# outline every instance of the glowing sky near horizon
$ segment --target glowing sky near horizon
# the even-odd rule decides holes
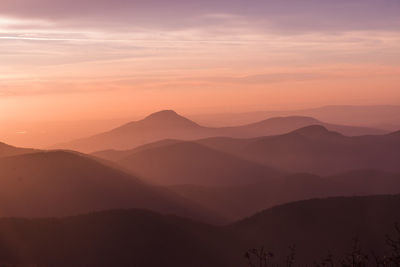
[[[331,104],[400,104],[400,0],[258,0],[254,1],[238,0],[201,1],[181,0],[130,0],[0,0],[0,122],[21,119],[72,119],[124,117],[137,113],[144,114],[158,109],[171,108],[185,112],[211,112],[299,108]]]

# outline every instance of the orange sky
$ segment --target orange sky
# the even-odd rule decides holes
[[[137,117],[160,109],[171,108],[184,113],[210,113],[215,112],[305,108],[333,104],[400,104],[400,41],[398,13],[400,4],[393,0],[375,1],[305,1],[305,7],[292,0],[284,6],[278,0],[253,3],[237,0],[228,5],[225,0],[197,2],[175,0],[176,9],[164,5],[159,0],[141,1],[101,1],[93,8],[93,1],[76,1],[20,0],[3,2],[0,11],[0,126],[4,129],[17,121],[33,121],[103,119]]]

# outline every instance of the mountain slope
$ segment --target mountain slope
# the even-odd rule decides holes
[[[249,124],[263,119],[268,117],[287,116],[303,116],[315,118],[318,120],[325,121],[336,124],[349,125],[367,127],[376,127],[390,131],[394,131],[400,129],[400,106],[390,105],[351,106],[349,105],[330,105],[316,108],[286,111],[260,111],[241,113],[204,114],[200,115],[193,115],[189,117],[202,124],[209,125],[228,125]]]
[[[111,149],[99,151],[90,154],[92,155],[99,158],[105,159],[111,161],[116,162],[120,161],[129,156],[139,152],[154,148],[158,148],[161,147],[175,144],[187,141],[183,141],[174,139],[164,139],[162,140],[146,144],[136,147],[132,149],[124,150],[117,150]]]
[[[232,132],[226,136],[237,137],[253,137],[269,135],[274,135],[286,133],[292,131],[296,129],[301,128],[312,125],[320,125],[332,131],[336,131],[346,135],[352,136],[372,134],[382,134],[386,132],[382,130],[364,127],[357,127],[333,124],[322,122],[318,120],[311,117],[299,116],[288,116],[286,117],[275,117],[260,121],[255,123],[243,125],[244,126],[228,127],[224,129],[228,132]]]
[[[216,227],[211,226],[172,216],[167,216],[143,210],[114,210],[58,219],[36,219],[32,220],[20,219],[0,219],[0,261],[17,264],[33,264],[43,266],[135,266],[169,266],[173,267],[186,266],[200,267],[205,266],[234,266],[234,261],[230,261],[229,253],[232,252],[230,243],[232,238]]]
[[[400,128],[400,105],[386,105],[364,106],[336,105],[331,105],[318,108],[294,111],[292,112],[282,112],[281,115],[286,116],[295,114],[299,115],[315,117],[321,120],[339,124],[358,125],[365,125],[373,127],[378,127],[383,129],[387,129],[392,131]]]
[[[245,160],[229,154],[192,142],[179,142],[170,144],[162,144],[151,146],[147,149],[140,149],[117,161],[122,166],[141,176],[148,178],[154,183],[163,185],[182,184],[213,185],[225,185],[252,184],[274,178],[280,174],[277,171],[260,164]]]
[[[202,266],[218,267],[229,266],[246,266],[244,252],[251,248],[263,246],[268,250],[275,253],[275,258],[282,266],[285,262],[289,244],[296,244],[296,265],[310,265],[331,253],[338,259],[351,250],[352,240],[355,236],[359,236],[364,251],[369,252],[372,248],[380,256],[385,245],[384,235],[393,233],[394,222],[400,220],[398,209],[400,202],[400,195],[395,196],[380,196],[316,199],[286,204],[262,212],[237,223],[224,227],[211,226],[172,216],[163,216],[151,212],[138,210],[101,212],[59,219],[0,219],[0,261],[4,263],[23,264],[35,264],[47,266],[136,266],[150,267],[155,266],[193,267]]]
[[[0,159],[0,216],[58,216],[73,215],[78,213],[115,208],[144,208],[167,213],[173,213],[191,217],[213,220],[212,216],[197,206],[169,191],[160,187],[152,186],[129,174],[78,153],[59,151],[49,151],[4,158]]]
[[[322,126],[318,125],[313,125],[296,130],[287,134],[248,139],[216,138],[212,138],[195,141],[215,149],[227,152],[277,168],[291,172],[308,172],[320,174],[331,174],[348,171],[355,169],[376,169],[396,172],[400,170],[400,166],[397,159],[400,158],[400,136],[395,134],[381,135],[358,136],[352,137],[342,135],[328,130]]]
[[[297,174],[288,176],[251,185],[235,186],[211,186],[187,185],[171,186],[170,189],[186,198],[191,200],[206,208],[224,216],[232,220],[240,219],[255,213],[261,210],[285,203],[307,199],[321,197],[347,196],[362,195],[393,194],[400,194],[400,174],[388,173],[378,171],[366,170],[359,170],[328,177],[322,177],[310,174]]]
[[[150,115],[139,121],[131,122],[107,132],[96,135],[91,137],[78,140],[65,144],[58,145],[58,147],[66,148],[86,152],[92,152],[107,149],[124,149],[136,147],[136,146],[155,141],[168,138],[191,139],[201,138],[205,136],[209,136],[209,129],[205,127],[200,126],[193,122],[181,116],[170,110],[165,110]]]
[[[0,158],[3,157],[14,156],[18,155],[32,153],[40,151],[38,150],[26,148],[22,148],[11,146],[7,144],[0,142]]]
[[[245,139],[226,137],[214,137],[192,141],[192,147],[196,143],[218,151],[261,164],[283,172],[295,173],[302,172],[315,173],[321,175],[331,175],[337,173],[350,171],[356,169],[374,169],[392,172],[400,172],[398,161],[400,157],[400,136],[397,132],[384,135],[350,136],[345,136],[327,129],[319,125],[311,125],[285,134]],[[163,140],[157,142],[144,145],[131,150],[121,151],[110,150],[94,153],[94,155],[111,161],[120,162],[125,166],[134,170],[135,162],[143,160],[142,168],[150,168],[145,159],[151,160],[149,155],[140,160],[140,155],[147,155],[147,150],[153,150],[153,155],[156,165],[158,157],[160,161],[164,158],[173,161],[172,153],[168,156],[167,147],[185,146],[186,141],[172,140]],[[196,154],[194,150],[190,153],[190,149],[182,150],[178,158],[185,160]],[[130,168],[129,161],[123,159],[135,154],[137,155]],[[157,149],[164,152],[163,156],[156,155]],[[199,159],[193,158],[193,160],[199,161]],[[150,170],[155,172],[158,170]]]
[[[243,241],[243,249],[251,244],[256,247],[262,245],[271,251],[279,253],[275,257],[283,261],[287,255],[288,245],[296,244],[296,264],[305,265],[312,259],[318,260],[329,255],[343,255],[351,250],[353,239],[359,238],[364,252],[369,253],[374,250],[377,255],[384,253],[385,245],[384,234],[393,234],[395,223],[400,221],[400,214],[398,210],[400,203],[400,195],[386,196],[344,197],[308,200],[291,203],[269,209],[259,213],[242,221],[235,223],[232,227],[236,234],[245,237],[246,241]]]
[[[358,127],[353,127],[329,124],[324,123],[308,117],[282,117],[269,119],[256,123],[232,127],[208,127],[202,126],[179,115],[175,112],[171,110],[165,110],[150,115],[142,120],[128,123],[122,126],[100,134],[63,144],[57,145],[56,148],[70,149],[85,152],[92,152],[110,149],[118,149],[122,150],[131,149],[140,145],[166,139],[193,140],[203,138],[219,136],[247,138],[268,135],[285,133],[296,129],[300,127],[316,124],[323,125],[330,129],[339,131],[344,134],[348,135],[371,134],[383,133],[382,131],[374,129]]]

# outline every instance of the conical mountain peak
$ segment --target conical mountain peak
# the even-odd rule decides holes
[[[183,118],[183,117],[179,115],[173,110],[162,110],[151,114],[147,116],[144,120],[161,119],[178,119]]]
[[[198,126],[196,123],[176,113],[175,111],[171,110],[163,110],[151,114],[143,119],[140,123],[155,125],[163,125],[180,126],[178,125],[185,126]]]

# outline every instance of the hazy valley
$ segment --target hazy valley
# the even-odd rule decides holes
[[[67,266],[79,264],[103,267],[115,262],[122,266],[187,266],[228,266],[245,264],[242,254],[248,249],[262,245],[280,253],[276,260],[283,261],[285,249],[291,244],[298,244],[298,262],[303,264],[316,260],[315,256],[333,252],[342,256],[350,246],[352,237],[360,236],[367,248],[383,254],[384,235],[393,230],[395,222],[399,221],[400,167],[400,136],[398,132],[388,133],[382,130],[336,125],[298,116],[267,119],[255,124],[233,127],[209,128],[201,126],[172,111],[160,111],[140,120],[95,136],[60,145],[58,150],[45,150],[16,147],[2,143],[0,147],[0,217],[1,248],[0,256],[3,261],[19,264],[38,263],[51,266]],[[88,155],[68,149],[75,146],[85,151],[90,144],[103,149]],[[159,250],[164,242],[174,244],[154,257],[150,257],[151,250]],[[65,254],[74,255],[64,262]],[[125,150],[117,150],[125,143]],[[82,255],[84,248],[91,248]],[[66,244],[60,248],[58,243]]]

